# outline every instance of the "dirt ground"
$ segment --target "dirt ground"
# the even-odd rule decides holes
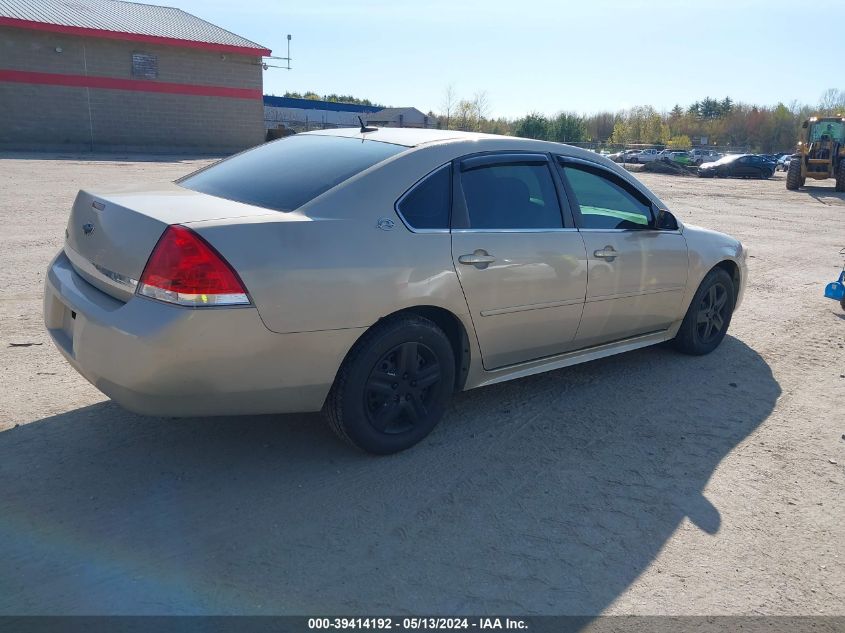
[[[317,415],[171,420],[138,417],[113,405],[66,364],[42,327],[41,296],[45,269],[60,247],[71,201],[80,187],[175,178],[206,162],[199,160],[8,156],[0,157],[0,369],[0,614],[469,614],[845,614],[845,420],[845,311],[822,296],[823,286],[837,275],[845,239],[845,198],[826,183],[787,193],[781,174],[769,181],[717,180],[638,174],[684,221],[730,232],[750,247],[750,282],[723,346],[707,357],[691,358],[657,347],[459,395],[431,438],[405,454],[382,458],[364,456],[338,443]]]

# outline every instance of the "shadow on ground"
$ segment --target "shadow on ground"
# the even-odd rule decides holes
[[[807,184],[798,191],[804,192],[815,200],[824,204],[838,204],[845,202],[845,193],[841,192],[836,192],[834,186],[827,186],[808,184],[811,182],[808,178]],[[833,183],[833,180],[828,180],[827,182]]]
[[[596,614],[609,605],[650,563],[686,516],[707,535],[719,531],[721,516],[701,492],[721,460],[769,416],[781,391],[768,366],[755,351],[730,336],[714,354],[697,359],[654,348],[459,395],[436,433],[415,450],[382,459],[364,456],[335,441],[318,416],[302,416],[166,420],[137,417],[107,403],[68,412],[0,433],[0,613],[150,614],[231,613],[438,613]]]

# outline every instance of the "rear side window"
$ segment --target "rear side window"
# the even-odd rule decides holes
[[[486,166],[461,172],[461,182],[469,218],[469,228],[481,230],[488,229],[547,229],[562,228],[562,217],[556,190],[547,164],[511,164]]]
[[[333,187],[374,165],[403,151],[405,147],[371,140],[317,135],[295,135],[262,145],[219,162],[177,181],[179,185],[191,190],[235,201],[280,211],[290,211],[298,208]]]
[[[413,229],[448,229],[451,206],[451,165],[447,164],[439,168],[427,176],[404,195],[397,205],[398,211],[408,226]]]
[[[574,193],[580,213],[580,227],[586,229],[647,229],[652,226],[653,218],[650,203],[632,188],[612,175],[601,170],[566,164],[564,170],[565,175]]]

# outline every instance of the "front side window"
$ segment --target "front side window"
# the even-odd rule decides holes
[[[460,176],[471,229],[549,229],[562,228],[562,217],[555,186],[547,164],[493,164],[461,172]]]
[[[279,211],[295,210],[326,191],[374,165],[404,151],[406,147],[377,141],[343,137],[301,134],[264,144],[219,162],[177,181],[179,185],[191,190],[222,198]]]
[[[580,210],[580,227],[586,229],[647,229],[653,225],[653,217],[650,203],[631,187],[614,176],[602,170],[567,163],[563,171],[576,199],[576,208]]]
[[[451,201],[451,163],[439,168],[427,176],[406,193],[396,206],[399,213],[408,226],[413,229],[449,229],[449,224]]]

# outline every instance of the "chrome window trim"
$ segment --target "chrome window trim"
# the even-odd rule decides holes
[[[678,229],[671,230],[667,229],[657,229],[653,227],[648,227],[641,229],[626,228],[622,229],[616,228],[587,228],[579,229],[580,232],[587,233],[617,233],[621,232],[632,233],[641,233],[650,231],[655,233],[664,234],[676,234],[680,235],[681,231]]]
[[[451,182],[454,177],[451,167],[451,160],[433,169],[420,178],[399,197],[394,203],[394,211],[400,219],[407,230],[413,233],[450,233],[450,227],[440,228],[414,228],[400,211],[400,206],[404,199],[408,196],[425,180],[441,169],[448,166],[450,169],[450,189],[449,193],[450,201],[450,207],[447,219],[447,225],[451,225],[452,190]]]
[[[549,233],[572,232],[576,232],[579,230],[575,228],[565,228],[540,228],[518,229],[452,229],[452,233]]]

